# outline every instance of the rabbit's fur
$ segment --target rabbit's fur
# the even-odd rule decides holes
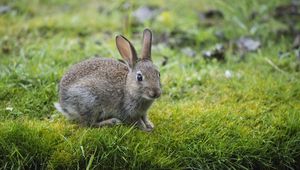
[[[105,58],[94,58],[83,61],[75,65],[65,74],[60,82],[59,88],[60,102],[55,104],[56,109],[64,114],[69,119],[78,121],[86,125],[100,127],[106,125],[112,125],[122,123],[135,124],[143,130],[148,131],[152,130],[154,126],[147,118],[147,111],[155,99],[161,95],[161,87],[159,71],[152,62],[151,57],[151,48],[152,34],[149,29],[145,29],[143,36],[143,45],[141,58],[138,58],[135,50],[131,43],[124,37],[120,35],[116,37],[116,44],[119,51],[125,62],[121,62],[116,60]]]

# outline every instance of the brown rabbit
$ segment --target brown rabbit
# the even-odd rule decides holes
[[[151,131],[154,127],[147,117],[147,111],[155,99],[161,96],[161,91],[160,74],[157,68],[153,63],[151,59],[151,50],[152,34],[149,29],[145,29],[143,33],[143,44],[141,56],[142,57],[138,58],[134,47],[126,38],[120,35],[116,36],[116,45],[125,62],[121,62],[113,59],[103,58],[94,58],[83,61],[75,65],[65,74],[60,82],[59,94],[60,96],[60,102],[55,104],[56,109],[68,118],[72,120],[76,120],[86,125],[97,127],[122,123],[135,124],[141,129],[147,131]]]

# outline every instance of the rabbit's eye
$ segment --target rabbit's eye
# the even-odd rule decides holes
[[[138,81],[142,81],[143,79],[143,77],[140,71],[138,71],[136,77],[136,78]]]

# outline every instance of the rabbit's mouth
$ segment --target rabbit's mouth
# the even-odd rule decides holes
[[[161,93],[161,91],[159,90],[150,90],[145,94],[144,93],[143,97],[148,100],[154,100],[160,97]]]
[[[156,98],[151,97],[147,95],[143,95],[143,98],[147,100],[155,100]]]

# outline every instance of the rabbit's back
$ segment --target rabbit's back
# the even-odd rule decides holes
[[[83,116],[87,117],[91,120],[98,119],[95,117],[101,118],[118,114],[122,106],[122,102],[124,95],[124,90],[126,83],[126,79],[128,71],[128,67],[123,63],[116,60],[104,58],[92,58],[79,63],[71,67],[71,68],[63,77],[60,83],[60,106],[63,113],[64,111],[66,116],[70,118],[79,118]]]
[[[60,83],[60,89],[65,89],[71,86],[76,83],[84,81],[89,81],[89,83],[95,83],[98,81],[102,81],[109,84],[113,84],[116,86],[122,86],[124,82],[125,84],[127,74],[128,72],[128,67],[124,64],[123,63],[116,60],[107,58],[95,57],[96,58],[89,59],[81,62],[72,66],[70,70],[64,75]]]

